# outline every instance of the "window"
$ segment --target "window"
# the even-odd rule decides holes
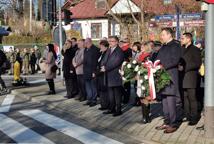
[[[91,35],[92,39],[95,39],[102,38],[102,24],[100,23],[92,23],[91,26]]]
[[[104,0],[96,0],[95,3],[95,7],[98,9],[106,9],[106,1]]]
[[[172,2],[172,0],[164,0],[164,5],[169,4],[173,3]]]

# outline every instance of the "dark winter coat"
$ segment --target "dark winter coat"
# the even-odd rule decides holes
[[[200,55],[200,49],[199,49],[195,46],[191,44],[191,45],[186,48],[182,48],[182,59],[181,57],[180,63],[184,68],[184,70],[180,73],[183,73],[182,86],[184,88],[196,88],[198,83],[199,77],[198,71],[199,71],[200,66],[202,62]]]
[[[90,80],[94,77],[92,77],[93,73],[95,74],[96,73],[97,63],[98,65],[98,60],[100,53],[98,48],[94,45],[93,44],[90,48],[86,48],[84,52],[83,70],[83,75],[85,80]]]
[[[174,40],[172,40],[172,41],[168,43],[163,45],[159,51],[159,52],[157,56],[156,60],[160,60],[161,63],[166,70],[169,74],[171,77],[171,81],[170,85],[165,87],[160,93],[160,94],[167,95],[174,95],[178,96],[180,95],[179,90],[179,84],[178,67],[179,61],[181,57],[181,48],[180,43]]]
[[[75,47],[67,49],[64,53],[64,50],[62,50],[62,53],[64,57],[63,64],[63,72],[64,78],[73,78],[76,74],[75,69],[72,62],[73,59],[77,50],[77,48]]]

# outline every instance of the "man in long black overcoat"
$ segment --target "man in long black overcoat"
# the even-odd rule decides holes
[[[200,49],[199,49],[195,46],[192,43],[192,34],[190,33],[184,33],[181,38],[182,50],[182,57],[180,63],[179,69],[181,72],[183,76],[182,83],[182,89],[184,100],[184,109],[185,115],[188,121],[189,121],[188,125],[193,125],[197,124],[198,118],[199,118],[198,107],[197,101],[196,90],[198,86],[199,78],[199,73],[198,73],[201,63],[202,63],[200,55]]]

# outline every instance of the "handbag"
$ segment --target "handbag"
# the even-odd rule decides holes
[[[57,71],[58,67],[57,65],[53,65],[51,68],[51,72],[55,73]]]

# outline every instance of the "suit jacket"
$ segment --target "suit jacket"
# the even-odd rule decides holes
[[[95,73],[96,73],[97,63],[98,65],[98,60],[100,53],[98,48],[94,45],[93,44],[90,48],[86,48],[84,52],[83,68],[83,75],[85,80],[91,80],[92,78],[92,74]]]
[[[78,75],[83,75],[83,66],[84,54],[84,50],[86,49],[80,48],[82,49],[78,49],[75,54],[75,58],[74,56],[72,63],[74,64],[72,65],[77,65],[75,68],[77,76]]]
[[[72,63],[72,60],[74,57],[77,49],[75,48],[70,48],[65,51],[65,53],[62,49],[62,53],[64,57],[63,64],[63,73],[65,78],[72,78],[76,75],[75,73],[75,69]]]
[[[160,60],[161,63],[166,70],[169,74],[171,77],[171,81],[170,85],[165,87],[160,93],[160,94],[167,95],[173,95],[180,96],[179,89],[179,82],[178,71],[178,67],[179,61],[181,57],[181,48],[180,43],[174,40],[172,40],[172,41],[168,43],[163,45],[159,51],[158,56],[157,54],[156,60]]]
[[[124,54],[120,47],[118,45],[111,54],[111,49],[108,49],[108,50],[101,65],[105,66],[107,77],[107,81],[108,87],[111,87],[122,86],[122,78],[119,72],[119,70],[124,60]]]
[[[182,48],[182,57],[180,61],[180,66],[181,64],[184,68],[184,70],[180,73],[183,73],[182,86],[184,88],[196,88],[198,83],[199,77],[198,71],[202,62],[200,55],[200,49],[199,49],[195,46],[191,44],[191,45],[186,48]]]

